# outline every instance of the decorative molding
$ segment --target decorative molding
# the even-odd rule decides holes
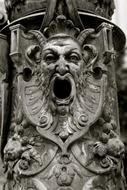
[[[35,12],[38,12],[45,11],[48,6],[50,2],[49,0],[35,0],[37,1],[29,0],[5,0],[5,5],[10,22],[24,16],[25,15],[31,14]],[[72,3],[74,6],[74,3],[76,8],[77,6],[79,10],[84,11],[90,12],[94,14],[99,15],[106,18],[111,19],[112,16],[114,12],[115,7],[114,2],[114,0],[101,0],[103,1],[97,0],[92,0],[94,1],[86,0],[79,0],[81,1],[75,0],[76,1],[69,0],[65,0],[66,4],[67,5],[71,7]],[[55,7],[57,0],[53,0],[52,3],[52,8]],[[50,17],[52,13],[50,11]],[[74,8],[72,11],[74,10],[74,12],[75,12]],[[61,9],[60,7],[59,11]],[[53,11],[53,9],[50,10]]]

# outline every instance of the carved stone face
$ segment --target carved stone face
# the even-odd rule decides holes
[[[50,85],[51,83],[50,90],[50,95],[51,99],[55,105],[55,107],[66,106],[67,106],[72,103],[76,95],[76,85],[78,82],[79,77],[81,73],[81,69],[83,68],[83,62],[84,64],[82,53],[80,46],[76,41],[69,37],[58,37],[56,36],[48,41],[44,46],[43,51],[42,59],[42,63],[45,68],[46,74],[47,72],[49,76],[50,74]]]
[[[59,34],[49,38],[46,42],[46,39],[42,40],[42,44],[36,50],[34,47],[28,52],[29,58],[35,58],[32,60],[37,60],[35,65],[34,63],[34,72],[33,77],[30,81],[25,83],[27,86],[27,91],[32,92],[33,88],[32,89],[31,85],[36,86],[36,93],[32,94],[36,101],[31,103],[31,97],[29,93],[25,92],[27,99],[25,102],[30,99],[30,106],[26,106],[26,110],[29,110],[30,114],[30,120],[35,124],[42,126],[52,126],[52,122],[55,127],[60,121],[59,130],[64,128],[68,129],[64,131],[57,131],[57,133],[65,133],[61,134],[62,138],[68,137],[68,135],[73,133],[73,130],[69,129],[70,127],[69,121],[74,122],[74,128],[85,126],[89,119],[92,121],[97,110],[97,108],[99,112],[99,103],[102,97],[101,91],[103,83],[102,74],[96,77],[96,72],[93,71],[93,65],[97,58],[98,54],[96,47],[85,43],[80,41],[80,38],[74,39],[71,37],[64,34]],[[31,113],[30,111],[34,106],[35,110]],[[65,121],[61,121],[61,119],[65,118]],[[66,127],[61,127],[61,125],[66,125]],[[56,124],[54,123],[60,119]],[[31,56],[31,52],[33,53]]]

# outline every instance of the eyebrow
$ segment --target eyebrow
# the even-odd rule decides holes
[[[66,54],[71,53],[72,52],[75,51],[76,53],[80,53],[81,54],[77,48],[73,48],[66,51],[65,51]],[[76,51],[75,50],[76,50]],[[78,51],[77,50],[78,50]]]
[[[43,52],[49,51],[54,53],[58,53],[56,49],[52,48],[47,48],[49,49],[43,49]]]
[[[43,52],[44,53],[48,52],[48,51],[56,54],[60,54],[59,53],[55,48],[46,48],[48,49],[44,49]],[[79,53],[81,54],[77,48],[72,48],[70,47],[69,49],[65,50],[65,54],[68,54],[72,52],[72,51],[78,50],[78,52],[76,51],[76,53]]]
[[[68,46],[70,45],[70,43],[68,44],[61,43],[52,44],[55,46],[61,46],[59,47]],[[76,49],[78,48],[74,48],[72,49]]]
[[[70,44],[62,44],[64,43],[56,44],[58,43],[54,44],[54,46],[60,46],[61,47],[69,45]]]
[[[70,49],[71,51],[75,50],[79,50],[77,48],[74,48]]]

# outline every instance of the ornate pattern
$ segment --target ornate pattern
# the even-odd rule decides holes
[[[114,190],[125,189],[125,180],[123,174],[122,161],[124,154],[124,146],[119,137],[119,128],[116,92],[116,87],[114,73],[114,48],[112,40],[113,29],[113,25],[103,22],[96,28],[84,28],[84,27],[79,17],[74,17],[77,13],[75,9],[75,14],[71,13],[71,8],[75,8],[71,1],[67,3],[58,1],[49,19],[48,14],[52,8],[51,1],[40,30],[30,30],[19,24],[10,27],[11,33],[11,45],[10,56],[12,60],[11,74],[12,80],[9,84],[11,88],[10,94],[5,88],[3,91],[2,127],[2,154],[7,180],[3,188],[5,190],[46,190],[50,189],[55,190],[99,190]],[[7,121],[5,117],[7,102],[11,98],[11,105],[8,111],[10,114]],[[4,132],[9,131],[7,136]]]
[[[5,0],[5,5],[8,15],[10,21],[14,20],[24,16],[30,14],[46,9],[47,3],[49,6],[50,1],[48,0],[35,0],[37,1],[29,0]],[[66,6],[72,7],[72,3],[75,8],[70,10],[72,14],[72,11],[75,16],[75,12],[76,6],[77,6],[79,10],[84,11],[88,11],[107,18],[110,20],[114,12],[115,7],[114,2],[114,0],[100,0],[79,0],[81,1],[75,0],[65,0],[66,4]],[[57,0],[53,0],[52,3],[52,9],[51,9],[49,17],[52,15],[53,7],[55,7],[57,4]],[[65,4],[62,2],[59,8],[60,12],[62,10],[62,6]],[[56,9],[57,11],[57,6]],[[76,18],[75,19],[76,21]]]

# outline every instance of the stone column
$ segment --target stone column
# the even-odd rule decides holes
[[[126,187],[122,161],[124,154],[124,146],[120,138],[120,132],[117,99],[117,92],[115,78],[115,54],[123,48],[125,44],[125,37],[122,31],[109,20],[114,10],[114,1],[92,1],[84,0],[80,1],[64,0],[46,0],[31,0],[13,1],[6,0],[5,3],[10,24],[2,28],[0,38],[2,55],[0,58],[1,65],[6,68],[2,74],[1,81],[1,98],[2,102],[1,111],[1,153],[6,175],[6,181],[3,186],[3,190],[90,190],[125,190]],[[3,34],[7,36],[3,39]]]

